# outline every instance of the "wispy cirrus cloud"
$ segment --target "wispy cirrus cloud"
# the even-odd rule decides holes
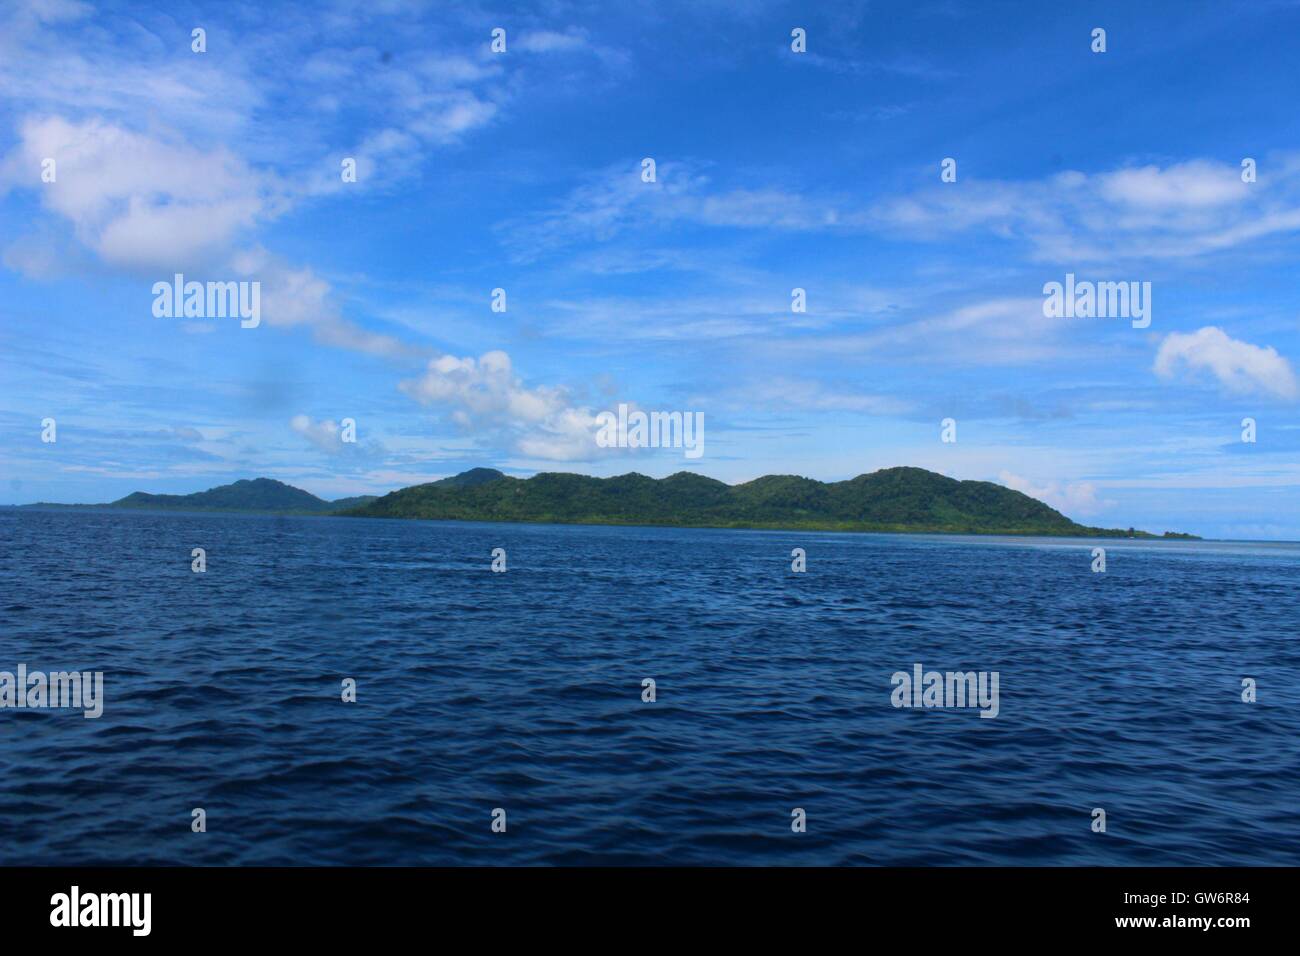
[[[792,356],[823,357],[872,356],[925,364],[1018,365],[1060,357],[1065,351],[1066,325],[1043,319],[1042,300],[1025,297],[978,298],[956,306],[915,302],[881,314],[881,319],[860,330],[848,331],[832,328],[822,333],[771,343],[768,350]]]
[[[580,244],[609,241],[632,230],[643,233],[685,223],[715,228],[770,229],[798,231],[836,227],[842,215],[833,200],[808,197],[778,186],[752,185],[719,187],[700,162],[673,160],[656,161],[656,181],[647,182],[642,179],[641,158],[630,158],[624,162],[590,174],[559,201],[539,211],[498,223],[498,235],[517,260],[527,262]]]
[[[1032,259],[1088,263],[1122,260],[1182,259],[1230,250],[1255,240],[1300,231],[1300,155],[1272,156],[1256,183],[1243,183],[1239,166],[1199,159],[1164,166],[1142,165],[1089,174],[1070,170],[1039,180],[1015,181],[960,179],[956,183],[935,185],[910,195],[885,199],[873,205],[868,218],[875,229],[886,229],[919,240],[951,239],[964,234],[981,233],[1024,244]]]
[[[523,262],[582,243],[607,241],[634,231],[642,235],[680,225],[747,230],[872,235],[929,243],[977,233],[1024,245],[1028,259],[1088,263],[1137,259],[1183,259],[1231,250],[1253,241],[1300,231],[1300,154],[1271,156],[1258,182],[1243,183],[1239,166],[1199,159],[1168,165],[1127,166],[1092,174],[1070,171],[1035,180],[982,180],[965,176],[949,184],[936,184],[913,192],[867,199],[780,184],[722,182],[704,163],[666,159],[658,163],[656,183],[642,182],[638,158],[594,172],[550,208],[502,222],[497,229],[504,244]]]
[[[770,376],[724,392],[719,397],[721,406],[731,411],[734,418],[741,418],[744,411],[757,409],[781,413],[807,411],[869,416],[898,416],[910,414],[917,406],[909,399],[865,390],[855,383],[818,381],[798,377],[798,369],[791,369],[790,374]]]

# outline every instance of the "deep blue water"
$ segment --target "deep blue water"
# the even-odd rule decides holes
[[[103,670],[106,708],[98,721],[71,710],[0,710],[0,864],[1300,864],[1300,545],[1107,542],[1107,573],[1089,571],[1094,542],[421,522],[350,519],[2,510],[0,514],[0,670]],[[891,705],[892,673],[925,669],[999,671],[999,717],[980,718],[976,709],[899,709]],[[1241,702],[1242,677],[1258,680],[1258,703]],[[791,548],[807,549],[808,572],[791,573]],[[207,549],[207,573],[191,573],[192,547]],[[357,679],[357,703],[340,701],[342,678]],[[193,807],[206,809],[208,833],[191,833]],[[492,573],[490,552],[505,547],[509,571]],[[1091,832],[1092,808],[1107,810],[1107,833]],[[807,811],[807,833],[791,832],[792,808]],[[644,677],[657,680],[657,702],[641,702]],[[490,832],[495,807],[506,809],[507,832]]]

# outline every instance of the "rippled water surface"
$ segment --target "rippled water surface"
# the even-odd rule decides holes
[[[0,670],[103,670],[106,706],[98,721],[69,710],[0,710],[0,863],[383,864],[1300,864],[1300,546],[1107,541],[1107,573],[1090,573],[1092,542],[387,521],[355,519],[2,510],[0,514]],[[890,675],[919,663],[927,669],[999,671],[1000,711],[894,709]],[[791,548],[807,549],[808,573],[791,573]],[[1258,680],[1258,703],[1241,702],[1242,677]],[[207,549],[207,573],[190,572],[191,548]],[[356,678],[358,703],[340,701],[342,678]],[[191,833],[192,808],[207,810],[208,833]],[[491,573],[491,550],[506,548],[508,572]],[[1107,810],[1107,833],[1090,832],[1093,807]],[[506,808],[507,832],[490,832],[494,807]],[[793,807],[807,811],[807,833],[791,832]],[[641,702],[645,677],[657,681],[657,702]]]

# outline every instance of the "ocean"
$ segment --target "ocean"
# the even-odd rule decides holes
[[[0,708],[0,864],[386,865],[1057,865],[1295,865],[1300,862],[1300,544],[957,537],[473,523],[274,516],[1,509],[0,514],[0,672],[103,672],[102,716],[88,720],[79,708]],[[991,706],[920,706],[895,677],[920,672],[997,674],[996,717]],[[1106,548],[1106,572],[1093,572],[1093,547]],[[806,572],[792,571],[793,548],[805,549]],[[205,549],[206,571],[192,571],[193,548]],[[491,570],[498,547],[507,570]]]

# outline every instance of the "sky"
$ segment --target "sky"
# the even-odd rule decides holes
[[[541,471],[664,476],[686,469],[735,483],[775,472],[835,481],[902,464],[1020,489],[1086,524],[1241,538],[1300,539],[1300,322],[1295,264],[1300,247],[1300,86],[1295,69],[1300,3],[779,2],[587,3],[102,2],[3,0],[0,4],[0,503],[111,501],[135,490],[183,494],[241,478],[271,476],[328,498],[388,491],[486,465],[523,477]],[[601,447],[597,416],[619,408],[704,415],[704,449]],[[260,318],[155,315],[155,282],[257,282]],[[1149,288],[1149,326],[1123,316],[1047,316],[1044,287],[1067,278]]]

